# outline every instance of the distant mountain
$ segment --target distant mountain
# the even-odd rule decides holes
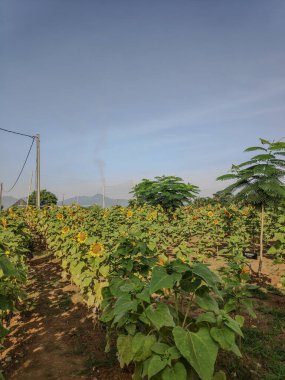
[[[8,208],[14,204],[18,199],[19,198],[15,198],[11,196],[3,196],[2,200],[2,204],[4,207],[4,209]]]
[[[81,196],[69,198],[63,201],[65,205],[70,205],[73,203],[77,203],[81,206],[86,207],[96,204],[102,206],[103,201],[103,197],[102,194],[97,194],[93,196]],[[126,199],[115,199],[107,197],[105,197],[105,207],[111,207],[115,205],[126,206],[128,205],[128,200]],[[61,201],[58,201],[58,204],[61,205]]]

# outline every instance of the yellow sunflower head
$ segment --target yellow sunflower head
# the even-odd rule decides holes
[[[209,210],[208,215],[211,219],[214,215],[215,214],[211,211],[210,212]]]
[[[62,233],[65,234],[69,232],[69,227],[66,226],[62,228]]]
[[[5,230],[7,227],[7,225],[8,223],[6,218],[3,218],[2,221],[2,223]]]
[[[167,262],[167,258],[164,256],[160,256],[159,259],[158,263],[160,266],[164,266]]]
[[[87,234],[84,232],[79,232],[77,235],[77,241],[82,244],[86,241],[87,237]]]
[[[219,222],[216,218],[213,222],[213,224],[217,225],[218,223],[219,225]]]
[[[56,216],[57,219],[59,220],[63,220],[64,218],[63,214],[62,213],[58,213]]]
[[[133,212],[130,210],[128,210],[127,213],[127,218],[131,218],[133,216]]]
[[[94,257],[98,256],[99,255],[103,254],[104,250],[104,248],[102,244],[100,243],[93,243],[90,247],[89,254]]]

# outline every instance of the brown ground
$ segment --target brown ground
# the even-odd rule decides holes
[[[81,298],[73,292],[74,288],[62,280],[60,275],[61,271],[59,266],[52,257],[34,258],[30,264],[30,280],[27,287],[28,298],[25,302],[29,309],[13,317],[9,327],[10,333],[5,342],[5,349],[0,355],[2,369],[7,380],[69,380],[73,379],[124,380],[131,379],[130,373],[125,372],[119,368],[115,354],[104,354],[105,342],[105,333],[95,324],[92,314],[84,305],[75,302]]]
[[[285,277],[285,263],[279,264],[275,264],[272,258],[264,257],[263,261],[262,272],[260,277],[264,280],[265,284],[274,286],[278,288],[282,288],[281,277]],[[207,259],[206,261],[214,271],[226,265],[226,260],[221,255],[216,257],[212,257]],[[251,267],[254,273],[258,271],[258,259],[256,260],[247,260]]]

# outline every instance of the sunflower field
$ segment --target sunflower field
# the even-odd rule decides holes
[[[200,207],[188,206],[178,208],[175,212],[166,212],[160,206],[126,207],[115,206],[109,209],[92,208],[87,209],[76,206],[48,207],[39,210],[30,207],[25,210],[3,212],[0,227],[0,336],[2,340],[8,332],[9,314],[17,310],[17,305],[25,300],[24,286],[27,278],[27,267],[35,236],[49,252],[53,253],[60,262],[62,270],[61,276],[77,286],[87,306],[94,314],[96,321],[104,325],[106,330],[106,351],[115,345],[121,367],[131,366],[134,379],[178,379],[199,378],[203,380],[224,379],[226,375],[220,371],[215,373],[215,362],[220,351],[228,351],[241,358],[241,340],[244,335],[242,330],[246,313],[253,319],[255,315],[251,300],[251,292],[257,288],[251,282],[252,270],[249,260],[244,256],[245,252],[258,253],[259,231],[259,215],[255,209],[250,207],[239,208],[233,205],[227,207],[218,204]],[[280,208],[266,212],[264,239],[267,254],[278,264],[284,261],[284,241],[285,223],[284,210]],[[209,260],[217,261],[221,257],[224,264],[214,270],[209,267]]]

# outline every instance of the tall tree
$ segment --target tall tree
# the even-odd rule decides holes
[[[138,204],[142,205],[146,203],[155,206],[160,205],[166,210],[174,210],[179,207],[189,203],[199,192],[199,188],[196,186],[188,183],[184,183],[180,177],[170,176],[157,176],[154,180],[144,179],[141,182],[135,186],[131,192],[134,194],[134,201]]]
[[[56,205],[57,203],[57,197],[52,193],[44,189],[45,190],[41,190],[40,192],[41,208],[42,206],[51,205]],[[36,205],[36,192],[34,191],[29,197],[28,204],[31,205]]]
[[[264,222],[265,212],[266,206],[272,204],[276,206],[277,202],[285,199],[285,187],[282,181],[285,175],[285,161],[283,158],[285,155],[285,143],[280,141],[276,142],[271,142],[267,140],[260,139],[262,146],[255,146],[247,148],[244,152],[261,151],[261,153],[252,157],[251,159],[238,165],[232,165],[231,173],[218,177],[217,180],[234,180],[235,182],[224,189],[223,192],[225,195],[232,194],[237,201],[241,203],[255,205],[260,211],[260,248],[258,272],[261,272],[263,260],[263,244]]]

